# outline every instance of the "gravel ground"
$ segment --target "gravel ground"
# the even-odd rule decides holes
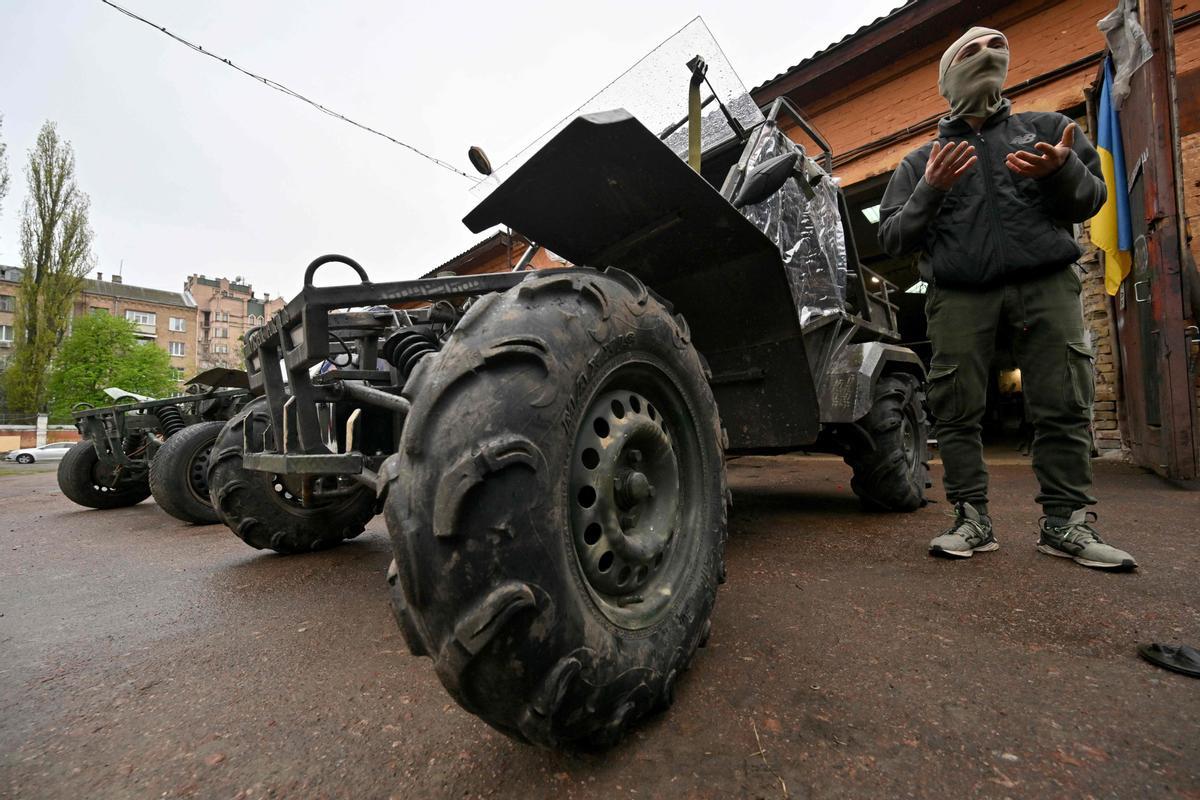
[[[500,797],[1177,797],[1200,798],[1200,682],[1154,668],[1136,658],[1135,644],[1148,640],[1200,643],[1200,496],[1122,464],[1097,463],[1101,529],[1142,563],[1138,574],[1103,574],[1035,553],[1034,480],[1025,459],[993,461],[993,508],[1002,549],[961,562],[934,560],[924,551],[929,538],[947,523],[943,502],[911,515],[864,515],[849,492],[847,469],[828,458],[741,458],[729,464],[734,496],[727,581],[718,598],[712,640],[677,688],[675,704],[606,754],[561,754],[515,744],[452,704],[426,660],[408,655],[386,605],[384,575],[390,554],[381,518],[361,538],[333,551],[288,558],[252,551],[219,526],[189,527],[161,513],[152,502],[106,513],[79,509],[59,494],[52,471],[19,470],[0,475],[0,796],[17,798]]]

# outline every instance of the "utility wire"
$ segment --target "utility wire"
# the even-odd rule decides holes
[[[174,40],[199,53],[214,59],[227,66],[271,88],[311,106],[328,115],[383,138],[390,142],[405,148],[447,170],[476,182],[478,179],[447,162],[426,153],[414,146],[399,140],[379,130],[358,122],[324,106],[273,80],[245,69],[235,63],[173,33],[161,26],[109,0],[99,0],[104,4],[135,20],[143,23],[159,31]]]

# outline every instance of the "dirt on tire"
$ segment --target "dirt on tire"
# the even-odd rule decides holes
[[[876,387],[874,403],[861,425],[870,441],[856,443],[845,457],[845,462],[853,468],[851,488],[869,510],[890,512],[910,512],[926,506],[925,490],[930,486],[928,436],[929,425],[921,383],[915,376],[905,373],[895,373],[881,377]]]
[[[362,487],[328,503],[305,508],[277,475],[244,468],[242,463],[244,430],[248,424],[256,437],[266,436],[269,445],[273,439],[265,397],[251,402],[224,425],[213,446],[209,460],[208,482],[211,499],[222,521],[247,544],[257,549],[269,549],[282,554],[294,554],[329,548],[360,534],[375,514],[376,500],[374,493]]]
[[[394,613],[413,654],[432,657],[440,680],[460,705],[512,737],[550,747],[610,745],[638,719],[671,703],[674,685],[708,635],[717,585],[723,578],[727,495],[720,425],[704,362],[690,342],[688,328],[631,275],[613,270],[532,278],[504,293],[482,296],[467,312],[439,354],[419,363],[404,391],[412,403],[399,450],[382,468],[389,485],[385,510],[395,556],[389,575]],[[637,447],[679,481],[654,493],[645,476],[628,482],[639,506],[614,508],[612,485],[587,483],[602,459],[633,455]],[[674,531],[643,532],[645,518],[674,520]],[[576,516],[593,510],[595,519],[582,532]],[[637,551],[652,539],[662,548],[657,555]],[[630,517],[644,507],[642,523]]]

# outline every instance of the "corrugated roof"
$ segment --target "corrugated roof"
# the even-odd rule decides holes
[[[81,289],[82,292],[128,300],[191,308],[196,307],[196,303],[187,292],[175,292],[93,279],[84,279]],[[20,281],[23,270],[19,267],[0,265],[0,280],[16,283]]]
[[[887,14],[880,17],[813,54],[759,85],[750,90],[752,96],[814,61],[827,55],[896,16],[907,9],[919,3],[923,0],[908,0],[901,5],[895,8]]]
[[[182,293],[92,279],[85,279],[81,291],[92,294],[106,296],[139,302],[153,303],[190,308],[196,307],[194,301],[190,302],[188,298]]]

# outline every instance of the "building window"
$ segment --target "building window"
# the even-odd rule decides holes
[[[139,325],[156,326],[156,314],[154,313],[131,310],[126,310],[125,315],[126,319]]]
[[[228,322],[230,318],[229,312],[225,311],[216,311],[214,314],[215,321],[220,322]]]
[[[0,343],[8,344],[13,342],[14,338],[14,327],[10,325],[0,325]]]
[[[217,327],[213,329],[213,338],[228,338],[228,329],[223,327]]]
[[[15,297],[8,295],[0,295],[0,312],[13,312],[15,308]]]
[[[183,368],[171,367],[171,371],[174,379],[179,382],[183,381],[185,372]]]
[[[181,357],[185,355],[185,343],[176,341],[171,341],[169,344],[169,355],[177,357]]]
[[[89,309],[91,314],[109,314],[109,309],[102,307],[93,306]]]
[[[224,344],[217,344],[213,345],[212,352],[218,354],[226,354],[230,351],[228,345]]]
[[[185,318],[171,317],[169,319],[169,330],[175,332],[185,332],[186,330]]]

